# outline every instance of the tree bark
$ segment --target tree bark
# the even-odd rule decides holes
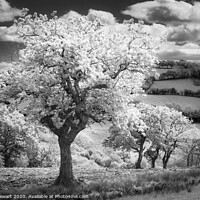
[[[157,158],[152,158],[151,163],[151,168],[155,168],[155,163]]]
[[[144,147],[144,143],[146,139],[147,138],[142,136],[140,145],[138,153],[139,155],[138,154],[138,159],[135,166],[136,169],[141,169],[141,164],[143,156]]]
[[[4,156],[4,167],[11,167],[11,159],[10,161],[11,154],[7,153],[6,153],[2,156]]]
[[[8,153],[4,154],[4,166],[7,167],[11,167],[10,164],[10,156],[11,158],[10,154],[6,154]]]
[[[56,180],[55,183],[55,185],[63,185],[68,187],[69,186],[73,185],[75,183],[75,179],[74,178],[72,165],[71,148],[70,150],[71,143],[65,138],[61,136],[58,139],[59,144],[60,148],[60,158],[61,156],[60,165],[60,170],[59,175]]]
[[[190,165],[190,161],[191,151],[187,156],[187,167],[191,166]]]
[[[169,152],[165,152],[165,153],[162,160],[163,162],[163,169],[166,169],[167,167],[168,161],[170,157],[171,153]]]
[[[142,157],[143,157],[141,152],[139,152],[138,160],[137,161],[135,167],[137,169],[141,169],[141,165]]]
[[[194,156],[195,155],[191,154],[191,166],[193,166]]]
[[[200,155],[198,153],[196,161],[196,166],[199,166]]]
[[[156,147],[156,149],[154,150],[151,149],[147,150],[146,154],[147,153],[146,155],[150,158],[151,162],[151,168],[155,168],[155,163],[158,157],[159,153],[160,147]]]
[[[62,185],[66,187],[68,187],[73,186],[73,187],[77,186],[78,181],[75,180],[73,173],[72,162],[71,151],[70,147],[75,138],[81,130],[85,129],[88,119],[87,115],[83,112],[84,108],[84,104],[81,103],[76,106],[76,116],[69,118],[66,117],[65,121],[61,128],[58,129],[54,124],[52,118],[52,116],[50,115],[44,117],[40,120],[42,124],[50,128],[51,131],[58,136],[58,141],[60,149],[60,159],[61,157],[60,164],[60,168],[59,175],[55,181],[54,185]]]

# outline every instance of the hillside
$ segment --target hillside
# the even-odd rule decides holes
[[[175,103],[181,105],[183,108],[187,106],[190,106],[194,108],[199,110],[200,108],[200,99],[195,97],[180,96],[176,95],[149,95],[143,96],[141,95],[135,98],[135,99],[143,102],[148,103],[155,105],[165,105],[169,103]]]
[[[73,162],[76,167],[86,168],[91,167],[94,169],[98,169],[102,167],[123,168],[132,165],[138,156],[134,153],[127,155],[127,159],[123,160],[123,156],[121,152],[116,152],[109,148],[102,147],[102,142],[110,135],[108,130],[111,124],[108,122],[100,125],[96,123],[88,127],[79,134],[75,140],[72,146],[72,154]],[[144,96],[139,96],[135,99],[141,101],[155,105],[165,105],[174,104],[180,105],[181,109],[189,108],[195,110],[200,110],[200,99],[196,97],[183,96],[177,95],[148,95]],[[200,86],[195,86],[192,78],[184,79],[179,79],[162,80],[158,80],[154,81],[150,88],[160,88],[158,89],[174,87],[177,90],[191,89],[189,90],[198,91],[200,88]],[[58,160],[57,162],[59,166],[59,157],[58,144],[55,136],[54,141],[54,151],[56,154]],[[143,160],[143,167],[150,166],[145,158]],[[166,72],[167,69],[160,69],[158,70],[161,74]],[[175,163],[176,157],[174,157],[170,160],[170,164]],[[200,123],[197,123],[195,127],[200,128]],[[170,71],[176,71],[176,68],[171,68]]]
[[[136,100],[141,101],[155,105],[166,105],[174,108],[180,111],[185,115],[193,119],[197,122],[200,122],[200,63],[195,63],[184,61],[179,61],[175,62],[169,61],[161,61],[158,65],[156,71],[157,69],[158,76],[151,74],[151,77],[147,79],[144,85],[144,89],[146,90],[146,97],[142,96],[136,97]]]
[[[151,88],[156,88],[160,89],[167,88],[167,89],[170,88],[175,88],[178,92],[183,91],[186,89],[196,92],[196,91],[200,90],[200,86],[194,85],[194,79],[176,79],[172,80],[166,80],[158,81],[154,81],[153,86],[152,84]],[[196,80],[198,80],[197,78]]]

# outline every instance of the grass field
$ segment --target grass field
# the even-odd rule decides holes
[[[155,200],[153,199],[165,200],[169,199],[174,200],[197,200],[200,195],[199,185],[200,181],[200,171],[197,169],[190,169],[152,170],[139,170],[133,169],[107,170],[102,168],[98,170],[96,170],[89,168],[81,169],[74,166],[74,175],[85,183],[80,188],[81,194],[90,194],[90,200],[97,199],[103,199],[107,200],[111,199],[126,200],[138,199],[139,200]],[[51,188],[47,187],[53,184],[53,182],[58,174],[58,168],[3,168],[0,172],[0,195],[4,195],[8,194],[15,195],[19,194],[23,195],[60,194],[70,194],[63,187]],[[123,198],[117,198],[118,194],[123,195]],[[114,195],[114,198],[109,198],[108,195]],[[73,192],[79,192],[74,189]],[[98,197],[104,197],[106,198],[98,198]],[[133,196],[126,196],[131,195]]]
[[[134,99],[139,100],[140,100],[146,103],[149,103],[155,105],[164,105],[168,103],[174,103],[179,104],[183,107],[185,107],[189,105],[194,108],[199,110],[200,108],[200,100],[199,98],[191,97],[182,96],[170,95],[146,95],[145,97],[143,96],[139,96]]]
[[[162,89],[164,88],[168,89],[169,88],[175,88],[178,92],[180,91],[184,91],[186,89],[196,92],[196,91],[200,90],[200,86],[196,86],[193,84],[193,80],[191,79],[176,79],[172,80],[167,80],[159,81],[155,81],[151,87],[151,89],[154,88]]]
[[[200,185],[196,186],[192,189],[192,192],[184,191],[182,191],[178,193],[172,193],[162,194],[154,193],[146,195],[129,196],[129,197],[116,198],[115,200],[200,200]]]

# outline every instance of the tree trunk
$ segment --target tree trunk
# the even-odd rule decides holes
[[[191,154],[193,152],[190,152],[189,154],[188,152],[187,159],[187,167],[191,166],[190,165],[190,160]]]
[[[171,153],[169,152],[165,152],[165,153],[162,160],[163,162],[163,169],[166,169],[167,167],[168,161],[170,157]]]
[[[7,167],[11,167],[10,164],[10,160],[11,162],[10,157],[11,157],[10,153],[6,153],[2,156],[4,156],[4,166]]]
[[[154,168],[155,168],[155,163],[157,158],[152,158],[151,163],[151,167]]]
[[[55,183],[55,185],[61,185],[69,187],[70,186],[74,185],[75,181],[73,173],[72,164],[71,150],[70,148],[71,144],[67,139],[63,137],[59,137],[58,140],[60,148],[60,155],[61,159],[60,164],[60,170],[59,175],[56,180]]]
[[[155,168],[155,163],[159,155],[160,147],[157,147],[155,151],[152,151],[152,156],[150,153],[149,156],[151,159],[151,167],[154,168]]]
[[[197,155],[196,166],[199,166],[200,155],[199,154]]]
[[[66,187],[73,186],[73,187],[77,186],[77,182],[74,178],[72,166],[72,162],[71,151],[70,147],[75,138],[78,134],[78,133],[84,129],[85,129],[86,125],[88,122],[88,117],[83,112],[84,106],[83,102],[80,102],[80,104],[77,104],[76,107],[75,111],[76,117],[70,118],[71,119],[66,118],[61,128],[58,129],[54,124],[53,120],[52,119],[53,115],[48,115],[44,117],[40,120],[41,123],[49,128],[54,134],[58,136],[58,141],[60,149],[60,159],[61,157],[60,164],[60,168],[59,175],[56,180],[54,184],[57,185],[62,185]],[[62,115],[62,111],[60,114]]]
[[[191,166],[193,166],[193,163],[194,157],[192,152],[191,157]]]
[[[144,143],[146,139],[147,138],[142,136],[140,146],[138,153],[139,153],[137,162],[136,163],[135,168],[137,169],[141,169],[141,164],[143,156],[144,147]]]
[[[135,167],[137,169],[141,169],[141,165],[142,157],[143,157],[141,152],[139,152],[138,160],[137,161]]]

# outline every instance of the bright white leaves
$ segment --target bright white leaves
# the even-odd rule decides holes
[[[125,149],[129,150],[137,145],[137,141],[142,137],[146,137],[146,141],[151,145],[158,145],[164,149],[173,148],[174,142],[178,145],[178,143],[182,142],[185,138],[185,131],[190,128],[191,123],[188,118],[184,117],[181,113],[173,109],[167,107],[159,106],[156,107],[152,105],[142,103],[136,104],[138,105],[131,104],[122,110],[118,111],[116,114],[113,127],[109,130],[111,131],[110,142],[114,148]]]
[[[67,113],[68,117],[74,115],[78,102],[82,101],[82,110],[84,110],[86,116],[97,116],[98,119],[103,119],[104,113],[109,113],[109,118],[117,110],[121,108],[136,94],[142,91],[142,84],[144,79],[152,68],[156,60],[155,53],[155,44],[149,34],[145,33],[142,22],[135,24],[131,20],[123,23],[124,32],[119,32],[112,29],[103,24],[97,19],[90,21],[86,16],[80,16],[58,19],[54,14],[52,19],[48,19],[47,16],[34,14],[33,16],[29,15],[25,15],[16,22],[18,33],[25,43],[26,48],[20,51],[20,57],[19,68],[13,70],[14,77],[6,74],[3,83],[8,78],[11,86],[6,86],[7,93],[18,93],[18,98],[20,101],[16,100],[19,105],[21,101],[30,102],[25,113],[31,114],[35,117],[50,115],[54,115],[56,123],[60,120],[58,116]],[[75,102],[75,98],[80,100]]]
[[[114,80],[112,85],[121,89],[127,86],[127,82],[130,86],[129,91],[133,90],[137,91],[138,88],[141,88],[141,84],[134,84],[140,82],[144,77],[140,75],[137,81],[134,81],[135,78],[134,73],[138,71],[146,75],[154,63],[156,58],[154,56],[151,37],[143,32],[141,27],[134,30],[134,24],[126,22],[124,25],[127,30],[126,34],[117,33],[111,30],[107,31],[103,30],[104,26],[99,20],[90,21],[85,17],[78,17],[66,19],[53,19],[47,20],[46,16],[42,16],[38,17],[36,14],[34,19],[29,14],[17,24],[19,33],[22,37],[27,47],[20,52],[21,60],[26,66],[43,67],[56,65],[54,73],[59,73],[59,67],[64,66],[68,75],[73,76],[80,69],[83,75],[80,83],[81,87],[87,87],[88,85],[92,85],[99,81],[111,81],[111,77],[118,71],[120,66],[128,68],[126,73],[120,75],[118,85]]]

